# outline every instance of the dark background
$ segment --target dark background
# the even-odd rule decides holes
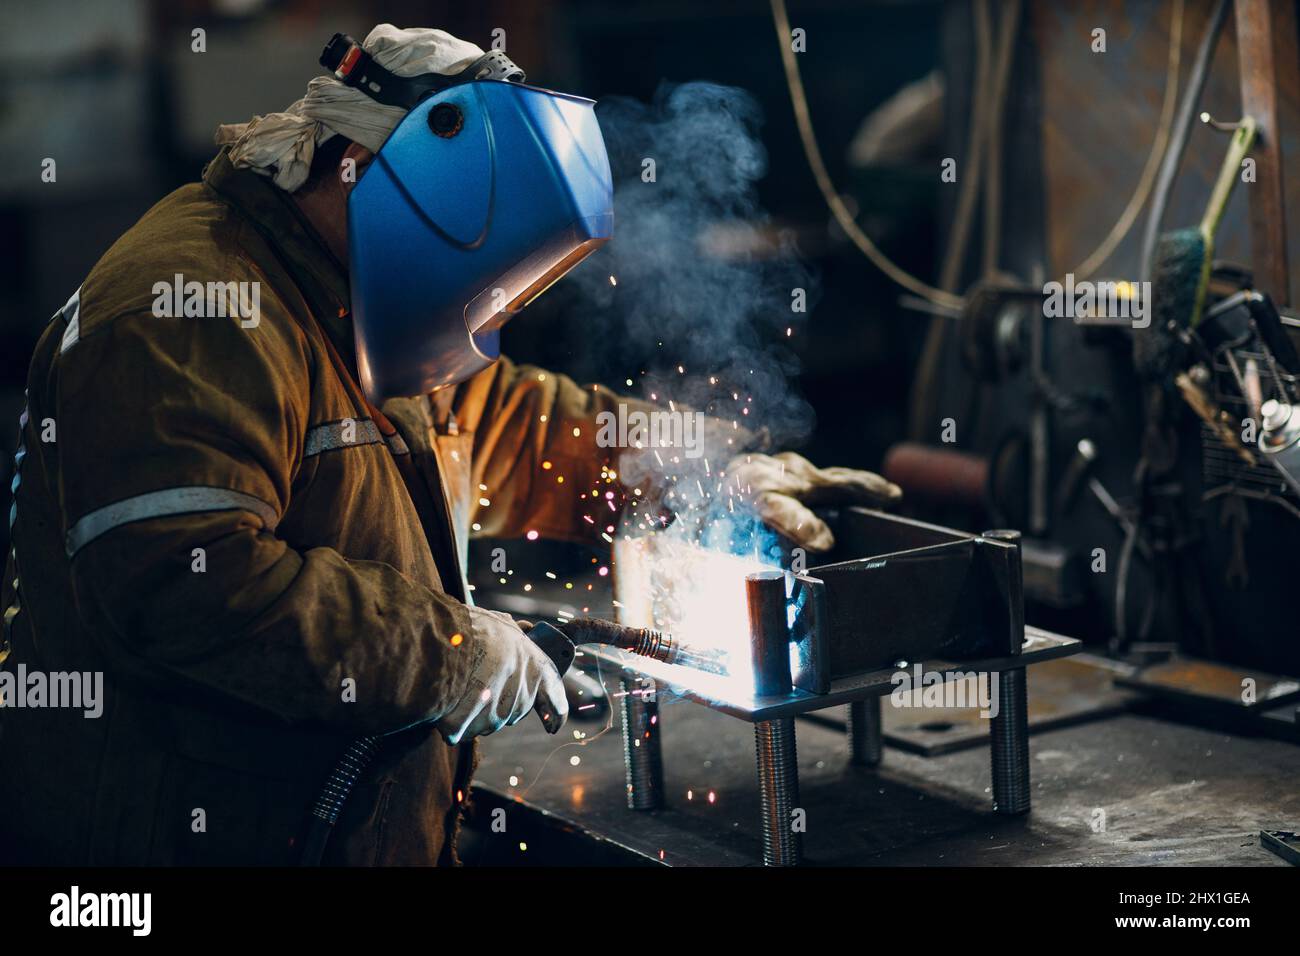
[[[972,383],[948,334],[936,372],[921,384],[927,412],[909,428],[918,354],[933,319],[900,303],[900,292],[845,239],[818,192],[797,136],[770,8],[765,0],[571,0],[462,3],[301,0],[66,0],[10,8],[0,40],[0,394],[0,470],[8,472],[30,349],[45,323],[114,239],[169,190],[196,179],[214,150],[215,126],[283,108],[302,94],[324,43],[336,30],[363,37],[376,22],[440,27],[487,48],[497,27],[506,30],[507,51],[536,84],[601,99],[615,94],[649,100],[662,83],[708,80],[748,90],[761,106],[768,171],[757,187],[772,228],[792,237],[813,278],[816,306],[787,344],[800,363],[795,383],[816,415],[816,426],[800,449],[817,463],[878,468],[889,446],[908,437],[937,443],[942,417],[959,418],[958,448],[987,455],[1024,430],[1029,387],[1023,378],[992,387]],[[1169,42],[1169,0],[1027,0],[1021,11],[1006,109],[1000,265],[1006,274],[1031,284],[1063,273],[1093,250],[1123,208],[1146,158],[1161,104]],[[898,264],[928,282],[936,282],[956,190],[937,176],[941,157],[963,157],[971,103],[972,33],[970,3],[790,0],[791,23],[806,30],[810,49],[799,60],[820,145],[832,178],[865,229]],[[1102,478],[1121,503],[1130,496],[1141,414],[1126,350],[1095,348],[1066,325],[1050,333],[1049,364],[1055,386],[1068,396],[1098,398],[1099,413],[1054,421],[1052,480],[1057,480],[1080,436],[1103,444]],[[1224,584],[1217,511],[1203,514],[1205,591],[1215,602],[1216,656],[1267,662],[1288,598],[1287,558],[1300,542],[1300,519],[1252,502],[1251,590],[1231,594]],[[590,341],[602,334],[601,315],[566,279],[507,328],[505,348],[512,357],[621,387],[628,369],[607,367]],[[859,168],[848,162],[848,146],[868,115],[898,90],[937,69],[947,80],[943,127],[901,164]],[[1193,133],[1166,224],[1195,222],[1223,151],[1222,135],[1201,127]],[[1030,620],[1100,641],[1112,634],[1113,574],[1090,579],[1086,603],[1068,609],[1030,608]],[[1115,556],[1122,541],[1114,522],[1094,505],[1042,533],[1082,554],[1100,546]],[[1240,110],[1231,16],[1202,102],[1216,115],[1232,119]],[[1223,258],[1249,259],[1244,197],[1238,189],[1220,236]],[[985,507],[915,507],[922,517],[976,529],[994,518]],[[1135,278],[1139,221],[1100,277]],[[1186,73],[1209,3],[1188,0],[1181,53]],[[978,271],[979,217],[958,290],[966,290]],[[1090,30],[1102,25],[1111,49],[1101,57],[1089,49]],[[1131,585],[1139,612],[1148,584],[1139,568]],[[44,157],[58,160],[57,183],[39,178]],[[997,517],[1023,527],[1023,499]],[[206,53],[191,52],[191,31],[206,30]],[[1294,116],[1297,91],[1293,83],[1279,92]],[[1284,132],[1287,155],[1297,155],[1294,125]],[[1288,207],[1300,211],[1295,185],[1287,183]]]
[[[97,0],[28,7],[8,37],[0,115],[8,172],[0,180],[0,277],[6,290],[0,382],[10,410],[25,378],[27,357],[39,331],[112,241],[168,190],[195,179],[214,152],[210,138],[217,125],[282,108],[301,95],[325,40],[337,29],[363,37],[374,22],[436,26],[487,47],[495,26],[507,31],[507,50],[537,84],[599,98],[615,93],[648,100],[662,82],[705,80],[742,87],[759,99],[765,119],[762,137],[771,168],[759,185],[761,201],[777,227],[791,230],[820,284],[818,309],[793,346],[804,366],[799,385],[818,412],[818,429],[806,452],[815,459],[870,467],[902,432],[907,383],[923,329],[915,314],[897,315],[895,290],[844,241],[816,190],[798,142],[769,8],[760,2],[365,3],[271,2],[159,3]],[[898,87],[927,73],[937,64],[939,3],[874,4],[801,2],[799,21],[815,39],[818,55],[804,70],[824,153],[837,183],[853,188],[844,157],[849,140],[868,113]],[[563,334],[570,322],[583,324],[582,303],[556,288],[507,331],[506,352],[590,379],[602,373],[585,362],[581,340]],[[925,175],[914,188],[914,201],[879,223],[892,256],[925,274],[934,255],[936,176]],[[40,160],[47,155],[58,159],[58,183],[39,181]],[[191,29],[207,30],[207,53],[191,53]],[[16,413],[5,417],[5,447],[12,448]],[[621,385],[622,369],[607,371],[612,385]]]

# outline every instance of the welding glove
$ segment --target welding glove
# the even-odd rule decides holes
[[[548,657],[507,614],[470,606],[472,633],[466,636],[462,651],[474,655],[474,662],[465,694],[434,724],[450,743],[455,744],[466,738],[490,734],[519,721],[531,710],[536,709],[546,729],[553,735],[562,727],[568,712],[568,705],[561,677]]]
[[[828,551],[834,544],[834,537],[828,525],[814,514],[810,506],[880,505],[896,502],[902,497],[901,489],[881,476],[870,472],[840,467],[818,468],[805,458],[793,452],[783,452],[773,456],[756,453],[743,454],[733,459],[726,469],[727,481],[751,501],[764,523],[793,541],[795,545],[813,551]]]

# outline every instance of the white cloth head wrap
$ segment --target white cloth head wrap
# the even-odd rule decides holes
[[[316,147],[338,133],[376,153],[407,112],[402,108],[383,105],[331,76],[323,75],[310,80],[306,95],[283,111],[253,118],[249,123],[220,125],[214,138],[217,145],[231,144],[229,156],[233,164],[272,177],[277,187],[293,193],[307,180]],[[423,28],[398,29],[388,23],[375,27],[361,45],[382,67],[404,78],[436,72],[446,74],[457,73],[485,53],[479,46],[459,39],[442,30]]]

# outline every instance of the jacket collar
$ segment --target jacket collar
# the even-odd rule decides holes
[[[340,352],[351,359],[354,346],[349,314],[350,296],[346,269],[331,252],[294,201],[267,178],[247,169],[238,169],[229,160],[228,149],[223,148],[204,170],[203,179],[221,198],[252,223],[276,252]]]

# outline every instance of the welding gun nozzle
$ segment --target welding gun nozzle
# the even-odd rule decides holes
[[[598,643],[617,647],[635,654],[663,662],[694,668],[703,671],[720,674],[727,673],[725,655],[716,650],[695,648],[680,644],[669,633],[649,628],[630,627],[595,618],[578,618],[565,623],[561,628],[575,644]]]

